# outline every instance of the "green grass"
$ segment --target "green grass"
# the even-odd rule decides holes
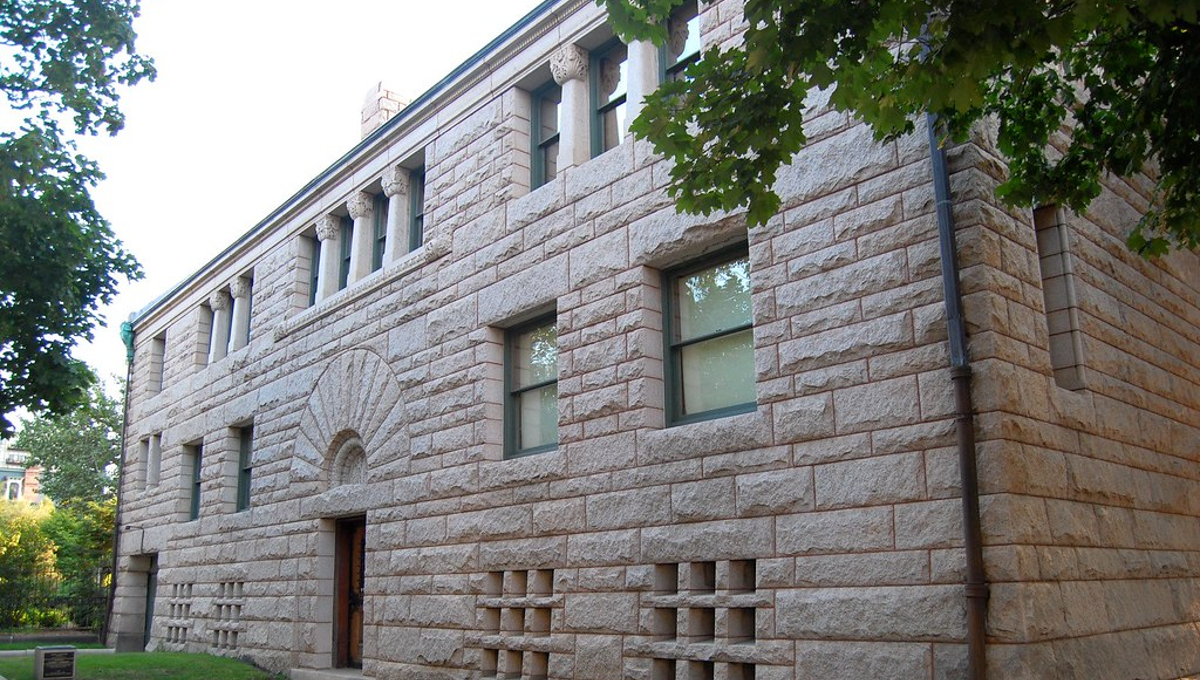
[[[280,678],[242,662],[226,658],[206,655],[169,652],[147,653],[93,654],[76,656],[76,676],[78,680],[273,680]],[[9,680],[33,680],[33,657],[0,658],[0,675]]]
[[[52,646],[60,643],[48,641],[41,641],[37,642],[29,641],[21,641],[23,642],[0,643],[0,651],[23,650],[30,650],[35,649],[40,646]],[[80,649],[94,649],[101,648],[104,646],[98,643],[65,643]]]

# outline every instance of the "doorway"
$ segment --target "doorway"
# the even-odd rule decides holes
[[[143,627],[142,650],[149,644],[151,637],[157,588],[158,572],[158,554],[149,554],[149,566],[146,577],[145,608]]]
[[[336,525],[335,572],[335,615],[334,638],[335,667],[361,668],[363,648],[363,613],[365,570],[365,516],[338,520]]]

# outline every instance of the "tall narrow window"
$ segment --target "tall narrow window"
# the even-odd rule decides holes
[[[314,236],[305,238],[310,268],[308,278],[309,283],[308,306],[310,307],[316,304],[319,286],[320,249],[321,245],[319,240]]]
[[[1056,383],[1064,389],[1075,390],[1085,387],[1082,368],[1082,340],[1073,277],[1073,269],[1068,245],[1066,225],[1058,206],[1047,206],[1035,209],[1034,218],[1049,340],[1050,357]]]
[[[532,101],[531,138],[532,142],[531,157],[531,187],[536,188],[552,180],[557,174],[557,162],[561,125],[561,110],[562,88],[552,81],[532,93]]]
[[[250,489],[252,474],[252,463],[253,425],[248,425],[239,429],[239,450],[236,507],[236,511],[243,511],[248,509],[250,505]]]
[[[338,279],[338,291],[347,287],[352,250],[353,232],[353,220],[348,216],[341,217],[341,227],[339,237],[340,253]]]
[[[167,340],[167,332],[163,331],[153,338],[150,345],[148,390],[152,393],[159,393],[163,388],[166,344]]]
[[[187,485],[188,499],[188,520],[195,520],[199,518],[201,494],[201,478],[203,447],[199,442],[188,447],[187,472],[189,476]]]
[[[507,393],[505,408],[506,456],[516,457],[554,449],[557,443],[558,408],[557,403],[557,328],[554,316],[549,315],[509,330],[506,335],[505,377]]]
[[[684,72],[688,65],[699,60],[701,51],[700,34],[700,24],[697,3],[693,0],[679,7],[671,16],[668,26],[668,38],[660,52],[660,62],[663,70],[662,77],[663,81],[674,81],[684,79]]]
[[[590,82],[592,89],[592,156],[597,156],[621,143],[625,128],[625,120],[627,92],[627,47],[617,40],[593,55],[591,66]]]
[[[424,239],[425,205],[425,169],[423,165],[411,171],[410,182],[410,198],[409,253],[422,246]]]
[[[161,432],[150,436],[148,441],[147,460],[147,468],[145,480],[145,488],[150,488],[157,487],[159,483],[161,471]]]
[[[755,403],[755,371],[754,367],[749,262],[745,246],[665,273],[664,297],[667,355],[668,414],[671,423],[683,423],[753,410]]]
[[[372,256],[372,271],[376,271],[382,268],[384,255],[386,247],[389,204],[387,196],[382,193],[374,195],[374,226]]]

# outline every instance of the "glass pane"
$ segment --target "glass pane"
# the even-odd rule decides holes
[[[679,340],[687,340],[751,323],[750,282],[748,256],[741,257],[676,279],[675,295],[679,303]]]
[[[602,113],[601,120],[602,150],[606,151],[619,145],[623,135],[626,104],[622,102],[617,106]]]
[[[683,395],[682,414],[687,415],[755,401],[754,365],[752,331],[747,329],[730,335],[710,339],[682,349],[682,377]]]
[[[561,123],[560,118],[560,110],[561,90],[554,89],[544,93],[539,100],[540,109],[538,113],[539,130],[537,136],[538,143],[543,142],[559,132]]]
[[[675,65],[682,65],[695,59],[700,51],[700,34],[699,17],[696,11],[696,6],[692,4],[682,8],[671,17],[669,25],[669,33],[667,45],[667,68],[670,72]]]
[[[548,182],[557,176],[557,161],[559,149],[559,143],[557,139],[542,148],[542,160],[544,171],[544,181]]]
[[[627,48],[623,44],[615,47],[602,55],[599,59],[596,108],[601,108],[609,103],[625,96],[627,91]]]
[[[556,324],[548,323],[529,330],[518,335],[514,344],[515,355],[514,360],[515,369],[513,389],[519,389],[532,384],[536,384],[557,379],[557,337]]]
[[[523,450],[556,443],[557,439],[557,383],[519,394],[518,415],[519,423],[517,449]]]

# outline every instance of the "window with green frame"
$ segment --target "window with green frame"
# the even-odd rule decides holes
[[[627,92],[627,46],[615,39],[592,54],[589,77],[592,104],[591,145],[593,158],[619,145],[624,135]]]
[[[250,489],[252,474],[253,425],[248,425],[238,429],[239,439],[239,452],[236,503],[236,511],[243,511],[248,509],[250,505]]]
[[[319,287],[320,250],[321,244],[317,237],[314,235],[306,238],[309,257],[309,265],[310,267],[308,279],[309,283],[308,306],[310,307],[316,304]]]
[[[353,231],[353,220],[348,215],[341,217],[341,227],[339,237],[340,254],[338,278],[338,291],[346,288],[348,281],[352,249]]]
[[[425,208],[425,181],[426,177],[425,166],[423,165],[411,171],[410,176],[410,212],[409,235],[409,252],[415,251],[423,244],[424,234]]]
[[[504,367],[506,392],[505,407],[505,457],[517,457],[552,450],[557,446],[558,397],[557,388],[557,327],[554,314],[550,314],[508,330],[506,334]]]
[[[688,65],[699,60],[701,51],[700,32],[700,24],[697,1],[691,0],[675,10],[670,18],[668,26],[668,40],[660,47],[661,80],[666,81],[682,80],[685,76],[684,71]]]
[[[554,179],[557,174],[557,163],[561,126],[561,105],[562,91],[560,86],[552,81],[532,92],[531,100],[532,107],[531,120],[531,188],[536,188]]]
[[[749,262],[746,245],[664,272],[664,308],[668,423],[678,424],[750,411],[755,409],[755,384]]]
[[[188,462],[190,469],[190,475],[188,487],[189,502],[188,521],[199,519],[201,492],[201,477],[203,448],[200,442],[187,447]]]
[[[374,195],[374,208],[373,212],[374,218],[374,229],[372,247],[372,271],[376,271],[382,268],[384,252],[386,247],[389,201],[386,195],[381,192]]]

